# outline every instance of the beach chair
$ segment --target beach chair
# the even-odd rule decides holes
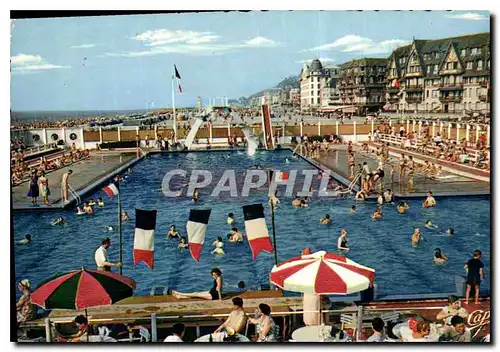
[[[399,312],[395,311],[391,311],[393,312],[390,312],[382,314],[380,318],[383,320],[386,326],[391,322],[395,322],[399,320],[400,316]]]
[[[357,324],[357,318],[356,314],[341,314],[340,316],[341,326],[341,330],[344,331],[346,327],[347,328],[349,329],[353,329],[353,334],[351,335],[355,336],[356,332]]]

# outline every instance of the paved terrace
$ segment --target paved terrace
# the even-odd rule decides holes
[[[123,165],[136,159],[136,152],[92,152],[90,158],[75,163],[47,174],[51,196],[48,197],[52,205],[48,206],[43,205],[43,201],[42,197],[38,197],[38,206],[33,206],[30,199],[27,195],[29,188],[29,181],[18,186],[12,187],[12,201],[14,210],[44,210],[55,209],[60,210],[63,206],[61,200],[61,185],[62,175],[70,169],[74,171],[70,177],[69,184],[78,194],[86,188],[119,168]],[[74,198],[70,193],[70,200]]]
[[[415,197],[423,197],[428,190],[432,190],[435,196],[466,195],[481,195],[490,194],[490,186],[489,182],[478,181],[468,177],[464,177],[460,169],[460,165],[454,165],[453,163],[443,162],[447,164],[445,170],[450,170],[442,173],[445,178],[438,180],[432,180],[417,172],[414,177],[414,190],[410,191],[407,188],[406,183],[399,180],[397,163],[399,154],[395,153],[390,148],[390,161],[384,166],[385,176],[384,189],[392,188],[396,196]],[[326,155],[321,155],[317,161],[330,169],[344,178],[348,178],[350,175],[347,158],[347,146],[340,145]],[[360,148],[355,146],[355,164],[361,164],[366,161],[372,170],[376,169],[378,165],[378,161],[374,153],[364,153],[360,152]],[[390,176],[390,165],[395,165],[394,183],[391,183]],[[419,159],[426,160],[425,156],[418,158],[416,153],[414,159]],[[405,152],[408,156],[414,153]]]

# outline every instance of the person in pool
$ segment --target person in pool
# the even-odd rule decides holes
[[[391,189],[387,189],[383,194],[385,203],[393,203],[394,201],[394,197]]]
[[[61,224],[64,224],[65,223],[65,219],[63,217],[59,217],[55,219],[51,224],[53,226]]]
[[[181,237],[180,240],[180,242],[178,246],[179,249],[184,249],[189,247],[189,246],[185,237]]]
[[[301,200],[299,198],[295,198],[292,202],[292,206],[295,208],[301,207]]]
[[[447,260],[449,259],[443,254],[442,253],[440,248],[436,248],[434,251],[434,257],[433,259],[435,264],[441,264],[445,263],[446,259]]]
[[[99,208],[100,206],[100,208],[104,207],[104,202],[102,198],[103,197],[99,197],[97,200],[97,204]]]
[[[307,208],[308,206],[306,199],[301,199],[300,202],[300,207],[303,208]]]
[[[425,208],[432,207],[436,206],[436,201],[433,196],[432,193],[432,191],[428,191],[427,194],[427,196],[425,200],[422,205],[424,209]]]
[[[88,205],[91,206],[95,206],[96,204],[94,200],[92,199],[94,198],[89,198]]]
[[[449,236],[453,236],[454,234],[454,229],[452,228],[450,228],[448,229],[446,234]]]
[[[326,225],[330,224],[331,222],[330,215],[328,214],[326,214],[324,218],[320,219],[320,223]]]
[[[181,238],[180,234],[179,233],[176,229],[175,225],[171,224],[167,236],[169,238]]]
[[[217,239],[211,244],[216,248],[210,253],[214,254],[219,255],[224,255],[225,253],[223,248],[224,246],[222,239],[222,237],[217,237]]]
[[[199,200],[199,192],[198,188],[196,188],[193,193],[192,200],[193,203],[197,203]]]
[[[357,193],[355,197],[355,199],[361,201],[365,201],[367,196],[367,193],[363,190],[362,190],[358,192]]]
[[[83,207],[79,206],[77,206],[77,215],[83,215],[87,213],[83,210]]]
[[[415,228],[412,234],[412,244],[414,245],[418,245],[422,239],[423,239],[419,228]]]
[[[126,221],[130,220],[130,218],[127,212],[126,211],[122,211],[121,215],[121,219],[122,221]]]
[[[88,215],[92,215],[94,214],[94,210],[93,209],[89,204],[90,203],[84,203],[84,205],[83,209]]]
[[[231,225],[235,223],[234,214],[232,213],[228,213],[227,224]]]
[[[357,213],[356,208],[356,207],[354,204],[351,208],[350,212],[351,210],[351,213],[355,214],[353,213]]]
[[[437,228],[437,226],[433,224],[431,220],[427,220],[425,223],[425,227],[429,229],[433,229]]]
[[[31,236],[32,235],[28,234],[24,236],[26,237],[25,238],[19,241],[18,244],[23,244],[21,245],[27,244],[31,242]]]
[[[349,251],[348,240],[347,236],[347,232],[343,227],[340,231],[340,235],[337,242],[337,247],[339,250],[348,251]]]
[[[381,218],[382,216],[382,212],[380,207],[377,207],[376,211],[371,215],[371,217],[373,220],[377,220]]]
[[[384,204],[384,199],[383,194],[381,191],[378,195],[377,200],[377,204],[380,206]]]
[[[229,242],[243,242],[243,235],[239,232],[237,228],[232,228],[230,233],[228,234],[228,238]]]

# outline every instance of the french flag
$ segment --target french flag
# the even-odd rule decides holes
[[[154,267],[154,237],[156,222],[157,210],[150,210],[152,211],[136,209],[136,223],[134,243],[133,253],[134,261],[134,266],[141,262],[145,262],[152,270]]]
[[[281,183],[285,183],[288,181],[289,177],[289,173],[285,171],[281,171],[269,170],[269,184],[274,181],[274,182],[278,184]]]
[[[112,197],[118,194],[119,192],[119,184],[116,182],[114,182],[103,188],[103,191],[110,197]]]
[[[191,209],[190,212],[188,221],[186,226],[188,238],[189,248],[192,256],[195,261],[199,261],[200,256],[202,251],[208,224],[209,218],[211,213],[211,209],[202,210],[198,209]]]
[[[252,205],[243,206],[246,234],[252,253],[252,258],[255,259],[258,254],[262,251],[273,253],[273,247],[270,240],[264,214],[264,208],[262,204],[254,204]]]

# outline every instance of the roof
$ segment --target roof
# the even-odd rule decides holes
[[[359,59],[356,59],[339,65],[340,68],[345,69],[354,67],[369,66],[386,66],[387,62],[387,58],[363,58]]]
[[[312,71],[318,71],[322,70],[323,67],[321,63],[318,59],[314,59],[311,64],[310,69]]]

